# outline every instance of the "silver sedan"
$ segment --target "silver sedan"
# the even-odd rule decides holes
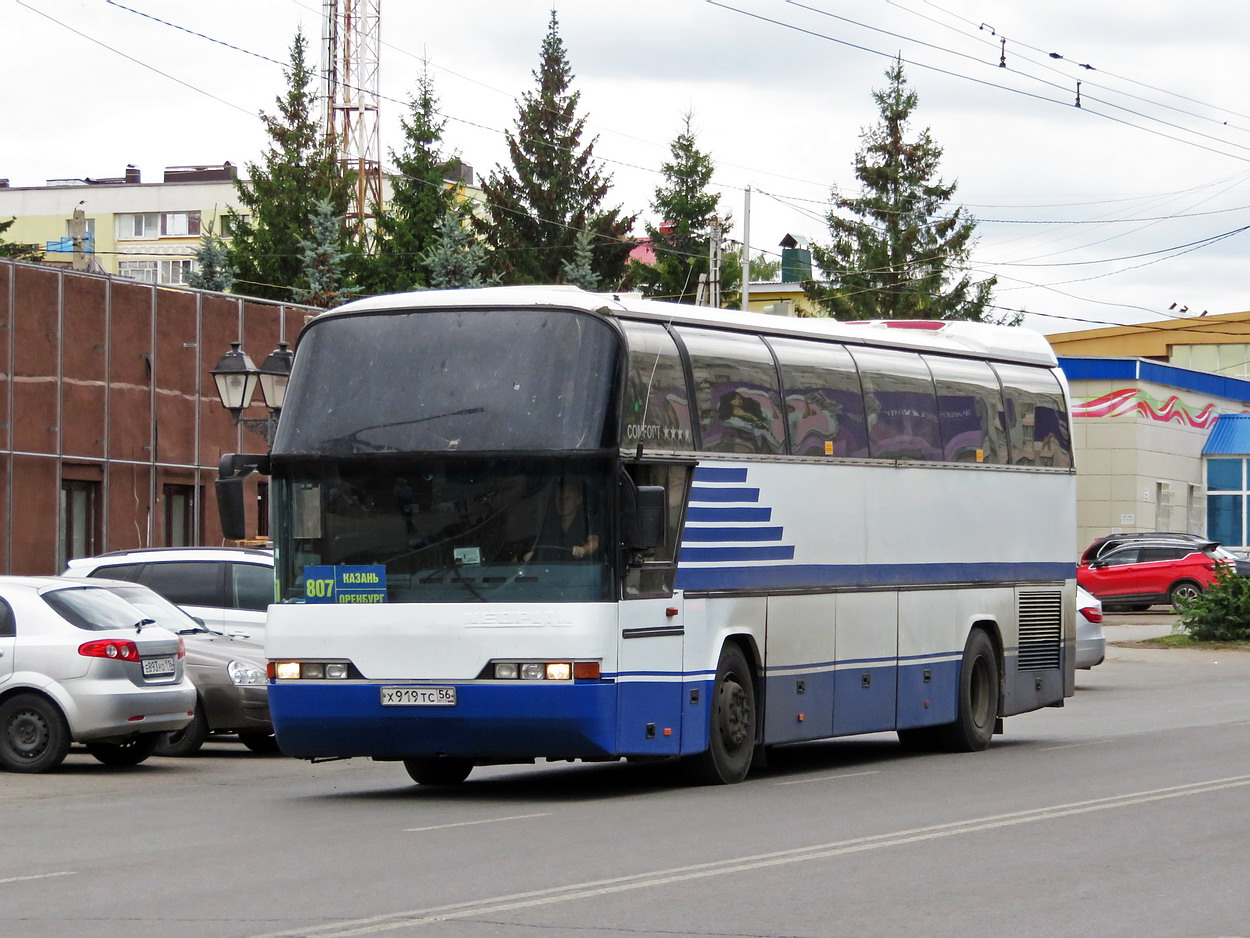
[[[143,612],[105,589],[59,578],[0,576],[0,767],[14,772],[47,772],[61,765],[73,741],[83,743],[91,755],[108,765],[136,765],[149,757],[165,733],[184,728],[193,716],[196,694],[185,674],[184,641],[168,630],[157,626]]]

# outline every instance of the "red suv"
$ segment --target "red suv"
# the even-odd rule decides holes
[[[1155,533],[1151,534],[1113,535],[1096,540],[1084,553],[1077,570],[1078,584],[1101,600],[1105,609],[1125,608],[1140,611],[1157,604],[1168,603],[1175,610],[1210,586],[1220,565],[1229,565],[1240,575],[1250,574],[1250,562],[1238,559],[1220,547],[1218,543],[1195,535]]]

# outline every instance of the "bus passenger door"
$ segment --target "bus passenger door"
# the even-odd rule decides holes
[[[898,593],[890,591],[865,593],[843,593],[836,596],[836,666],[834,684],[833,727],[835,736],[894,730],[896,725],[897,688],[898,622]]]
[[[627,600],[619,603],[619,630],[617,680],[618,709],[617,748],[622,755],[676,755],[680,753],[683,685],[683,653],[685,629],[682,593],[670,597]]]

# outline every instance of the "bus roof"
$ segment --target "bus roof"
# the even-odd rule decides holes
[[[826,318],[799,318],[688,305],[644,298],[629,293],[596,293],[565,285],[544,286],[512,286],[423,291],[381,295],[353,301],[320,315],[317,319],[342,315],[423,309],[499,307],[568,308],[620,318],[723,328],[764,334],[821,338],[857,345],[884,346],[1056,366],[1054,350],[1042,335],[1023,328],[964,321],[919,320],[882,320],[847,322]]]

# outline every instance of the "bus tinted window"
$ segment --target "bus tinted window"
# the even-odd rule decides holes
[[[759,337],[682,327],[679,332],[690,356],[703,450],[718,452],[780,454],[784,452],[785,435],[776,368],[770,352]]]
[[[939,416],[944,460],[949,461],[1002,464],[1007,461],[1008,448],[1003,418],[1004,404],[997,376],[987,362],[926,356],[936,387],[939,406]]]
[[[662,326],[646,323],[623,321],[621,325],[625,333],[628,346],[625,388],[622,412],[622,444],[632,449],[642,440],[651,448],[684,451],[693,450],[690,407],[684,372],[675,342]]]
[[[867,432],[862,393],[857,371],[849,353],[839,345],[772,337],[770,342],[780,364],[793,454],[805,456],[839,456],[864,457],[868,455]]]
[[[1010,464],[1015,465],[1029,465],[1071,468],[1072,460],[1070,425],[1062,391],[1055,376],[1047,370],[1023,365],[995,364],[995,368],[1001,380],[1005,399],[1005,410],[1010,446]]]
[[[918,354],[885,349],[857,349],[851,350],[863,384],[870,454],[874,458],[924,460],[940,460],[942,456],[937,403],[933,380],[925,363]]]
[[[597,317],[568,311],[539,308],[481,308],[364,314],[315,320],[301,338],[273,450],[275,455],[319,454],[336,456],[412,452],[489,452],[589,450],[617,446],[615,415],[610,413],[619,341],[616,331]]]

